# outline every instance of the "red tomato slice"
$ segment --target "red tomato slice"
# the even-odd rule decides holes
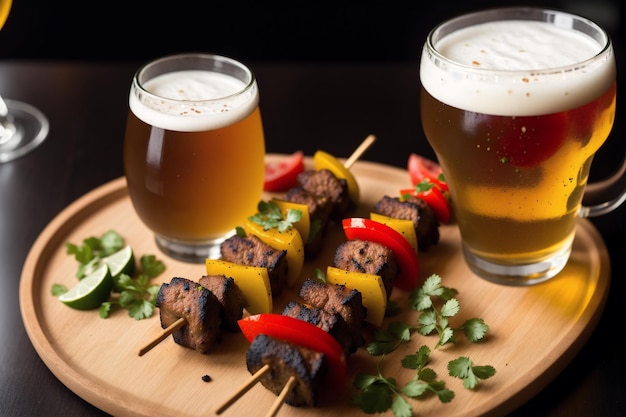
[[[297,185],[297,175],[304,171],[304,157],[302,151],[297,151],[292,154],[278,161],[268,162],[265,165],[264,190],[270,192],[276,192],[285,191]]]
[[[259,334],[263,334],[295,344],[324,354],[328,362],[329,374],[329,380],[341,387],[345,385],[347,366],[345,355],[339,343],[328,333],[314,325],[298,319],[278,314],[263,313],[246,317],[237,321],[243,334],[250,343]]]
[[[407,167],[412,185],[416,185],[426,180],[428,180],[438,186],[443,191],[448,191],[449,189],[447,184],[443,178],[443,171],[439,164],[429,159],[415,153],[411,153],[408,160]]]
[[[402,289],[410,291],[417,285],[419,276],[419,264],[417,255],[409,243],[402,235],[392,228],[382,223],[369,219],[356,217],[343,219],[342,224],[346,237],[350,240],[358,239],[380,243],[392,250],[395,254],[399,264],[399,276],[394,281],[394,285]]]
[[[441,190],[437,186],[433,186],[429,189],[418,192],[416,188],[410,189],[404,189],[400,190],[400,196],[408,194],[421,199],[425,201],[434,212],[439,222],[446,224],[450,222],[451,212],[448,200]]]

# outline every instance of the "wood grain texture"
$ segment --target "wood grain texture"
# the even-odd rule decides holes
[[[245,363],[246,340],[240,334],[225,334],[221,343],[209,354],[203,355],[175,344],[170,336],[140,358],[137,351],[161,331],[157,312],[152,318],[137,321],[127,316],[126,311],[117,311],[108,319],[100,319],[96,311],[78,311],[68,308],[51,295],[50,288],[55,283],[71,286],[75,282],[76,262],[65,251],[65,242],[79,243],[88,236],[98,236],[111,229],[121,232],[138,256],[154,253],[165,262],[167,270],[154,283],[165,282],[176,276],[197,280],[204,274],[204,265],[183,263],[160,255],[152,236],[135,214],[127,194],[124,177],[96,189],[71,204],[47,226],[33,245],[23,268],[20,286],[20,306],[24,324],[33,345],[49,369],[72,391],[98,408],[117,416],[183,416],[214,415],[214,409],[250,378]],[[609,259],[604,243],[590,222],[580,219],[571,259],[563,272],[549,282],[526,288],[498,286],[474,276],[464,263],[458,229],[453,225],[441,227],[441,243],[420,256],[421,279],[435,273],[442,276],[444,285],[458,289],[461,313],[452,320],[458,324],[470,317],[482,317],[490,327],[489,335],[481,344],[470,344],[461,337],[456,345],[433,350],[430,365],[456,396],[452,402],[443,405],[435,398],[411,402],[416,415],[443,416],[503,416],[529,399],[549,383],[575,355],[587,340],[602,311],[610,283]],[[367,216],[373,204],[385,194],[394,195],[409,184],[407,172],[401,169],[360,160],[351,168],[360,183],[362,203],[356,215]],[[477,365],[493,365],[498,373],[473,392],[463,389],[461,381],[447,375],[447,362],[460,356],[469,356]],[[266,414],[277,397],[258,384],[221,415],[229,416]],[[422,345],[435,346],[436,338],[415,335],[410,345],[401,348],[385,360],[382,371],[404,383],[413,377],[414,371],[402,369],[399,359],[416,351]],[[344,392],[320,405],[327,416],[364,415],[350,402],[355,390],[348,384]],[[308,277],[314,268],[323,268],[331,262],[334,250],[345,237],[338,226],[328,236],[324,251],[315,259],[306,263],[301,279]],[[375,372],[376,360],[362,349],[350,358],[348,382],[356,372]],[[283,406],[278,416],[317,416],[321,410]],[[404,307],[400,320],[414,321],[417,315],[406,307],[407,293],[394,289],[392,296]],[[275,308],[278,313],[288,300],[296,297],[297,286],[275,300]],[[211,382],[203,382],[203,375],[211,376]],[[280,157],[268,154],[268,159]]]

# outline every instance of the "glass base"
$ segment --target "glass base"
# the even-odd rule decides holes
[[[214,259],[219,259],[221,256],[220,244],[234,234],[234,232],[226,236],[208,241],[194,242],[185,242],[164,237],[159,235],[155,235],[155,239],[158,247],[165,254],[173,258],[184,262],[195,263],[200,263],[204,264],[207,258]]]
[[[40,111],[36,108],[26,103],[13,100],[5,99],[4,101],[8,110],[8,119],[4,126],[0,126],[0,163],[11,161],[26,154],[42,143],[47,136],[49,131],[49,123],[47,117]]]
[[[466,261],[472,272],[484,279],[497,284],[512,286],[528,286],[540,283],[548,280],[556,275],[564,268],[568,261],[572,250],[571,243],[549,258],[539,262],[531,264],[509,265],[500,264],[485,260],[472,253],[463,245],[463,250]]]

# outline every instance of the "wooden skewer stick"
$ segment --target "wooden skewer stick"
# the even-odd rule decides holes
[[[375,135],[369,134],[363,141],[346,161],[344,164],[345,167],[349,169],[361,156],[374,142],[376,139]]]
[[[229,398],[216,408],[215,413],[218,415],[223,412],[241,397],[258,382],[263,375],[270,370],[268,363],[261,368],[247,381]],[[343,165],[349,169],[374,142],[377,139],[375,135],[369,134],[362,142],[346,161]],[[284,403],[284,400],[295,383],[295,377],[291,376],[284,387],[280,394],[275,401],[272,407],[266,417],[274,417]]]
[[[257,383],[264,374],[270,370],[270,365],[266,364],[255,373],[251,377],[251,378],[245,383],[228,399],[215,410],[215,413],[219,415],[245,394],[249,389]]]
[[[184,317],[181,317],[173,323],[162,331],[163,332],[139,351],[139,356],[142,356],[162,341],[166,338],[172,333],[180,328],[188,322]]]
[[[290,376],[287,382],[283,388],[280,394],[275,401],[272,407],[266,416],[267,417],[274,417],[278,412],[284,403],[285,399],[289,392],[292,388],[296,381],[294,376]]]

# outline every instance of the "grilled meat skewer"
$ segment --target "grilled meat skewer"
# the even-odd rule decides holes
[[[283,290],[286,285],[288,270],[286,251],[282,250],[276,250],[253,235],[243,237],[238,235],[234,235],[223,241],[220,248],[223,260],[241,265],[243,265],[267,268],[273,295],[279,295]]]
[[[315,325],[330,334],[334,339],[338,341],[344,352],[347,357],[355,351],[353,342],[349,326],[340,314],[336,312],[331,312],[320,308],[308,306],[302,303],[295,301],[290,301],[285,307],[281,314],[287,316],[302,320]]]
[[[317,280],[311,279],[307,279],[302,285],[299,292],[299,296],[308,304],[314,307],[322,309],[332,313],[336,313],[340,314],[348,326],[351,341],[350,352],[354,352],[365,343],[362,327],[367,311],[363,304],[362,294],[358,291],[341,285],[336,285],[326,284]]]
[[[220,308],[221,327],[226,330],[232,332],[236,332],[240,331],[237,321],[242,318],[244,309],[247,303],[245,297],[233,278],[222,275],[204,275],[199,280],[199,284],[214,294],[220,303],[221,309]]]
[[[429,247],[438,243],[440,238],[439,229],[440,224],[432,208],[422,199],[411,196],[406,200],[402,200],[398,197],[383,196],[374,206],[374,212],[391,217],[396,218],[410,220],[413,222],[418,242],[419,251],[426,251]]]
[[[332,204],[332,209],[330,215],[332,220],[340,220],[347,212],[353,203],[350,199],[348,191],[347,182],[343,179],[339,179],[330,171],[326,169],[316,170],[310,170],[304,171],[298,175],[297,180],[300,187],[315,196],[326,198],[330,200]]]
[[[246,353],[246,363],[248,371],[253,375],[266,365],[270,365],[270,370],[261,377],[260,382],[265,387],[276,395],[280,394],[283,388],[291,376],[295,376],[296,382],[285,398],[285,402],[293,406],[316,406],[318,399],[318,393],[323,384],[327,371],[327,365],[323,354],[291,343],[262,334],[258,334],[251,343]]]
[[[160,322],[163,329],[168,327],[182,317],[187,321],[186,325],[179,328],[172,333],[173,338],[176,343],[195,350],[203,354],[208,353],[215,344],[221,337],[220,327],[221,323],[220,311],[221,307],[220,302],[214,294],[196,282],[180,277],[174,277],[170,282],[161,285],[157,298],[156,305],[160,311]]]
[[[357,239],[343,242],[337,249],[335,253],[333,266],[343,270],[378,275],[382,278],[388,299],[393,287],[393,281],[398,273],[398,266],[394,252],[382,244],[370,241],[359,240]]]

